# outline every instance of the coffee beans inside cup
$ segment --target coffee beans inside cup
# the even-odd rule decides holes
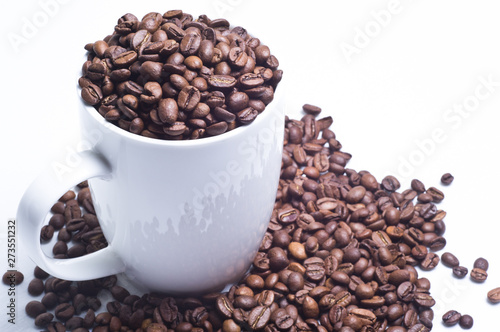
[[[194,139],[219,135],[237,127],[250,124],[274,98],[274,94],[282,77],[278,60],[271,52],[269,47],[261,43],[260,39],[251,35],[241,26],[232,27],[226,19],[210,19],[205,14],[196,18],[179,10],[171,10],[162,14],[154,12],[148,13],[140,21],[135,15],[128,13],[119,18],[113,32],[103,39],[86,45],[88,60],[84,63],[79,84],[82,89],[81,95],[86,104],[94,106],[105,119],[130,132],[148,137],[171,140]]]

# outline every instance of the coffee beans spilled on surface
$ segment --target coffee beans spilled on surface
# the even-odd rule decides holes
[[[467,314],[463,315],[457,311],[455,310],[448,310],[442,317],[443,324],[446,326],[454,326],[458,324],[458,325],[464,329],[469,329],[473,327],[473,318],[469,315]]]
[[[222,134],[239,126],[251,123],[274,98],[274,93],[282,76],[278,60],[258,38],[252,36],[241,26],[231,27],[226,18],[210,19],[205,14],[196,18],[179,10],[172,10],[162,14],[154,12],[146,14],[140,21],[135,15],[128,13],[119,18],[113,33],[101,40],[85,45],[89,59],[84,63],[79,83],[83,100],[89,105],[93,105],[105,119],[130,132],[148,137],[171,140],[195,139]]]
[[[274,208],[266,233],[248,274],[227,292],[182,298],[157,293],[133,294],[118,284],[116,276],[77,282],[62,280],[49,275],[37,266],[28,288],[31,295],[41,297],[26,304],[26,313],[34,319],[35,325],[50,332],[69,331],[224,331],[358,331],[423,332],[432,330],[434,314],[430,280],[418,276],[418,269],[433,270],[441,260],[435,252],[445,248],[445,212],[436,206],[445,196],[435,187],[426,188],[420,180],[413,180],[409,189],[401,191],[398,179],[389,175],[379,181],[368,170],[356,171],[347,167],[352,155],[342,150],[342,145],[330,127],[333,121],[330,116],[319,118],[321,108],[311,105],[304,105],[305,115],[299,120],[286,118],[284,146],[281,175]],[[53,215],[48,224],[53,230],[41,230],[41,242],[57,236],[53,251],[55,258],[79,257],[108,246],[96,217],[87,182],[83,182],[73,191],[68,191],[52,208]],[[99,297],[107,291],[114,299],[103,305]],[[450,254],[442,258],[450,267],[458,264]],[[500,301],[500,291],[488,293],[491,302]],[[472,318],[465,318],[462,326],[472,325]],[[476,268],[485,267],[485,262],[478,262]]]

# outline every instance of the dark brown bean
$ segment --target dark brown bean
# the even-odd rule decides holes
[[[460,265],[460,263],[457,257],[451,253],[450,252],[446,252],[441,255],[441,260],[443,263],[445,265],[452,268],[456,267]]]
[[[468,273],[468,269],[466,267],[460,266],[455,266],[457,267],[453,267],[453,275],[459,278],[464,278]]]
[[[448,173],[446,173],[442,175],[441,179],[441,183],[445,185],[449,185],[453,182],[454,178],[452,174]]]
[[[461,314],[455,310],[449,310],[442,316],[442,320],[445,325],[448,326],[452,326],[456,325],[459,321],[461,317]]]
[[[489,265],[488,261],[484,258],[480,257],[481,258],[478,258],[474,261],[473,268],[477,268],[482,269],[482,270],[487,271],[489,267]]]

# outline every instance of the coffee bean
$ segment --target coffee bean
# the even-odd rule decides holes
[[[321,108],[317,106],[309,104],[304,104],[302,107],[303,111],[307,113],[307,114],[316,115],[320,114],[321,112]]]
[[[487,297],[490,302],[493,303],[500,303],[500,287],[498,287],[491,290],[487,293]]]
[[[211,125],[206,128],[206,133],[211,136],[214,136],[219,135],[227,131],[228,130],[228,126],[227,122],[223,121],[219,122],[217,122]]]
[[[457,257],[451,253],[450,252],[446,252],[441,255],[441,260],[443,264],[447,266],[452,268],[457,267],[461,264],[460,263]]]
[[[269,320],[271,315],[271,311],[268,307],[262,306],[258,306],[253,309],[252,309],[248,315],[248,323],[253,330],[256,330],[261,329],[266,326],[266,325]]]
[[[305,318],[316,318],[319,314],[319,308],[318,304],[313,298],[309,296],[305,296],[304,301],[303,299],[302,307],[303,313]]]
[[[42,328],[47,327],[52,320],[53,320],[54,316],[53,314],[45,312],[46,313],[41,313],[38,315],[36,317],[34,322],[37,327],[41,327]]]
[[[112,287],[111,286],[110,291],[114,299],[119,301],[122,302],[123,302],[126,297],[130,295],[129,291],[123,287],[121,286],[116,285]]]
[[[473,281],[480,283],[484,282],[487,278],[488,275],[486,271],[480,268],[473,268],[471,271],[470,276]]]
[[[39,301],[34,300],[29,302],[28,302],[25,307],[26,314],[30,317],[35,318],[39,315],[46,312],[47,310],[45,306]]]
[[[452,183],[454,179],[453,175],[449,173],[446,173],[442,175],[441,179],[441,183],[445,185],[448,185]]]
[[[35,278],[41,279],[43,280],[45,279],[50,275],[39,267],[37,265],[34,270],[34,274]]]
[[[429,187],[426,192],[433,197],[433,202],[439,203],[440,202],[444,199],[444,194],[438,189],[434,187]]]
[[[239,77],[238,82],[244,89],[249,89],[257,87],[263,84],[264,80],[260,74],[250,73],[245,73]]]
[[[483,270],[486,271],[488,270],[489,265],[488,261],[484,258],[480,257],[474,261],[473,268],[478,268]]]
[[[435,305],[435,301],[428,290],[417,288],[415,291],[414,298],[414,300],[419,306],[429,308]]]
[[[211,75],[208,79],[208,83],[210,87],[214,88],[223,89],[228,89],[233,87],[236,85],[237,81],[235,78],[229,75]]]
[[[270,249],[268,253],[269,262],[271,270],[278,271],[283,269],[287,267],[289,263],[289,261],[287,257],[287,255],[283,249],[279,247],[275,247],[275,248]]]
[[[222,296],[217,297],[216,303],[216,307],[219,313],[228,318],[232,317],[233,311],[234,313],[234,308],[232,304],[229,300],[225,295],[220,295]]]
[[[179,109],[189,112],[194,110],[200,101],[200,91],[196,88],[193,86],[189,86],[189,85],[185,87],[179,92],[177,103],[179,107]]]
[[[37,296],[42,294],[45,288],[44,287],[43,281],[41,279],[35,278],[29,283],[28,288],[28,293],[33,296]]]
[[[436,254],[431,252],[427,254],[420,264],[420,267],[424,270],[428,271],[434,269],[438,264],[440,260],[439,256]]]
[[[91,83],[82,89],[81,94],[82,98],[87,104],[92,105],[96,105],[102,100],[103,96],[102,91],[100,87],[96,85]]]
[[[146,332],[168,332],[168,330],[166,326],[162,324],[157,323],[153,323],[147,326]]]
[[[464,329],[469,329],[473,327],[473,319],[470,315],[466,314],[464,315],[462,315],[459,321],[459,325]]]
[[[58,303],[58,299],[57,295],[53,292],[49,291],[44,291],[46,292],[44,296],[42,297],[41,302],[46,308],[50,310],[54,308],[57,304]]]
[[[454,310],[449,310],[442,316],[442,320],[445,325],[448,326],[453,326],[457,324],[460,320],[461,318],[461,314],[458,312]]]
[[[468,273],[468,269],[466,267],[460,266],[455,266],[457,267],[453,267],[453,273],[456,277],[460,278],[464,278]]]
[[[398,180],[394,176],[388,175],[390,176],[386,176],[382,181],[381,184],[384,189],[390,192],[396,191],[396,190],[400,188],[400,184]]]
[[[55,317],[60,320],[62,321],[66,321],[72,317],[75,313],[75,309],[71,304],[67,303],[62,303],[55,307]]]
[[[408,329],[408,332],[429,332],[430,330],[431,329],[427,327],[422,324],[417,324]]]
[[[245,125],[249,124],[255,120],[258,115],[258,114],[257,110],[256,110],[251,107],[247,107],[236,114],[237,119],[241,124]]]
[[[18,285],[22,283],[24,279],[24,275],[19,271],[8,271],[3,274],[2,278],[2,282],[6,285],[10,286],[11,287],[15,285]]]
[[[68,248],[67,244],[63,241],[57,241],[55,245],[54,246],[52,251],[55,256],[58,255],[66,255]]]

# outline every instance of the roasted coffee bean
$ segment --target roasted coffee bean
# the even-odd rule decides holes
[[[448,326],[453,326],[457,324],[460,320],[461,316],[461,314],[455,310],[449,310],[442,316],[442,320],[445,325]]]
[[[470,315],[466,314],[464,315],[462,315],[459,321],[459,324],[461,328],[466,329],[471,329],[473,326],[473,319]]]
[[[123,302],[125,298],[129,296],[130,294],[128,290],[121,286],[116,285],[112,287],[111,286],[110,291],[114,299],[119,301],[122,302]]]
[[[217,122],[213,124],[212,124],[206,128],[206,133],[211,136],[214,136],[219,135],[227,131],[228,130],[228,126],[227,122],[223,121],[219,122]]]
[[[389,175],[384,178],[381,183],[382,188],[390,192],[393,192],[400,188],[400,184],[398,180],[393,176]]]
[[[34,274],[35,278],[41,279],[43,280],[47,278],[50,275],[39,267],[37,265],[34,269]]]
[[[187,85],[189,86],[184,87],[179,93],[177,103],[179,107],[179,109],[189,112],[194,110],[200,101],[200,92],[197,88]]]
[[[236,85],[237,81],[233,76],[227,75],[221,74],[223,75],[211,75],[208,79],[208,83],[210,87],[220,89],[228,89],[233,87]]]
[[[452,183],[454,179],[453,175],[449,173],[446,173],[442,175],[441,179],[441,183],[445,185],[448,185]]]
[[[82,89],[81,94],[82,98],[87,104],[92,105],[96,105],[102,100],[103,96],[102,91],[100,87],[96,85],[91,83]]]
[[[471,271],[470,276],[471,280],[475,281],[476,282],[481,283],[485,281],[487,279],[488,275],[486,271],[480,268],[473,268]]]
[[[277,247],[270,249],[268,253],[269,262],[271,270],[276,271],[282,270],[288,266],[289,262],[286,252],[281,248],[280,247]]]
[[[491,290],[487,293],[487,297],[490,302],[493,303],[500,303],[500,287],[498,287],[496,288]]]
[[[309,104],[304,104],[302,107],[303,111],[308,114],[317,115],[320,113],[321,113],[321,108],[317,106]]]
[[[439,203],[440,202],[444,199],[444,195],[443,192],[438,189],[434,187],[429,187],[426,192],[432,196],[433,200],[433,202]]]
[[[53,248],[52,253],[53,251],[54,256],[61,255],[66,255],[68,248],[66,242],[62,241],[57,241]]]
[[[18,285],[22,283],[24,279],[24,275],[19,271],[8,271],[4,273],[2,277],[2,281],[4,284],[12,287],[12,285]]]
[[[216,303],[216,307],[219,313],[228,318],[232,317],[233,311],[234,313],[234,308],[230,301],[229,300],[225,295],[220,295],[222,296],[217,297]]]
[[[411,327],[411,328],[406,331],[408,332],[430,332],[430,328],[427,327],[422,324],[417,324]]]
[[[248,315],[248,323],[253,330],[256,330],[261,329],[265,327],[269,320],[271,315],[271,311],[268,307],[262,306],[258,306],[253,309],[252,309]]]
[[[460,263],[457,257],[451,253],[450,252],[446,252],[441,255],[441,260],[443,264],[447,266],[452,268],[456,267],[460,265]]]
[[[415,291],[414,296],[414,300],[419,306],[429,308],[435,305],[435,301],[428,290],[418,288]]]
[[[61,321],[66,321],[73,317],[75,313],[75,309],[74,308],[71,304],[67,303],[63,303],[55,307],[55,317]]]
[[[489,265],[488,261],[484,258],[480,257],[474,261],[473,268],[478,268],[482,270],[487,271],[489,266]]]
[[[303,315],[304,313],[304,318],[316,318],[319,314],[319,306],[317,302],[313,298],[309,296],[305,296],[302,305]]]
[[[57,295],[53,292],[48,292],[46,291],[45,295],[42,297],[41,302],[46,308],[50,310],[54,308],[57,304],[58,303],[58,299]]]
[[[282,308],[276,310],[272,313],[271,320],[275,322],[276,326],[280,329],[288,329],[293,326],[294,322],[294,318],[288,313],[286,309]]]
[[[46,330],[49,332],[65,332],[66,330],[65,326],[60,322],[51,322],[46,326]]]
[[[408,302],[414,299],[414,295],[416,288],[414,284],[409,281],[405,282],[404,282],[398,286],[397,291],[398,298],[406,302]]]
[[[54,316],[53,314],[47,312],[37,315],[34,322],[37,327],[41,327],[42,328],[47,327],[52,320],[53,320]]]
[[[466,267],[460,266],[455,266],[457,267],[453,267],[453,275],[457,277],[458,278],[464,278],[468,273],[468,269]]]
[[[424,270],[428,271],[434,269],[439,263],[440,259],[438,255],[432,252],[427,254],[420,264],[420,267]]]
[[[28,293],[33,296],[37,296],[42,294],[45,288],[42,280],[37,278],[35,278],[29,283],[28,288]]]
[[[30,317],[35,318],[39,315],[46,312],[47,310],[45,306],[39,301],[34,300],[29,302],[28,302],[26,306],[25,307],[26,314]]]
[[[258,115],[258,114],[257,110],[256,110],[251,107],[247,107],[236,114],[237,120],[242,124],[249,124],[255,120]]]

